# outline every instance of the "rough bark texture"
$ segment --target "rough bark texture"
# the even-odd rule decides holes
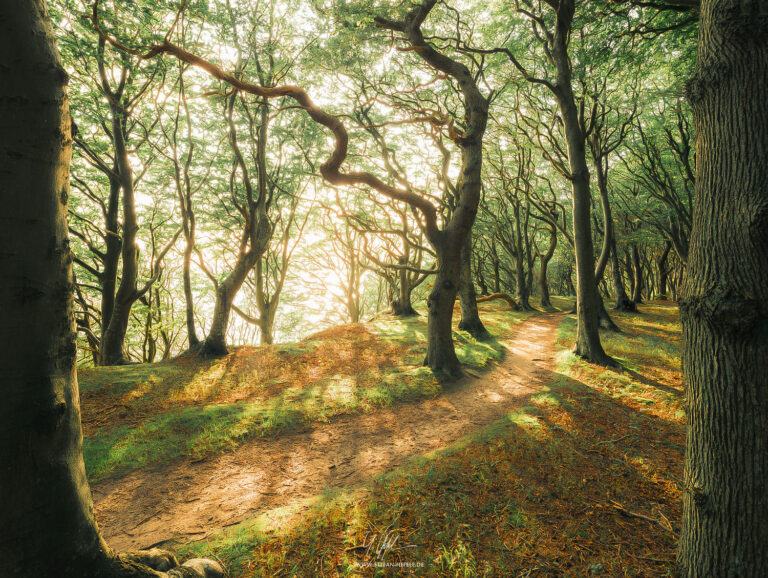
[[[0,222],[0,296],[7,307],[0,329],[0,360],[3,370],[0,383],[4,401],[0,406],[0,495],[7,498],[0,509],[0,551],[5,576],[104,578],[138,576],[204,576],[190,566],[162,573],[126,557],[116,556],[101,539],[93,515],[93,507],[82,457],[82,440],[76,368],[76,339],[72,291],[71,254],[67,230],[71,128],[66,91],[67,76],[58,57],[45,5],[42,0],[9,0],[0,4],[0,49],[4,63],[0,70],[0,201],[4,209]],[[224,576],[220,566],[208,561],[194,561],[199,567],[208,566],[210,576]],[[166,567],[177,563],[161,556]]]
[[[768,577],[768,339],[768,116],[764,98],[768,92],[768,5],[765,1],[703,0],[701,13],[698,60],[695,74],[688,87],[697,137],[696,199],[686,281],[681,296],[688,423],[683,521],[678,557],[681,575]]]

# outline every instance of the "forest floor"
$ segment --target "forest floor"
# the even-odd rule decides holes
[[[109,543],[119,549],[165,544],[183,555],[218,556],[235,576],[396,574],[475,575],[665,575],[671,572],[679,505],[684,436],[679,365],[680,334],[676,307],[652,302],[635,315],[615,315],[624,334],[603,336],[606,349],[624,365],[623,371],[603,370],[582,362],[568,352],[574,329],[573,317],[558,313],[532,315],[506,312],[496,305],[481,310],[495,338],[488,348],[463,337],[463,361],[476,364],[467,377],[443,388],[412,366],[423,319],[401,328],[400,340],[378,342],[393,323],[384,319],[364,327],[336,328],[309,340],[324,350],[334,344],[344,353],[362,336],[369,360],[355,352],[347,361],[355,371],[374,375],[349,385],[336,365],[326,371],[331,381],[298,418],[282,420],[282,428],[249,430],[225,444],[206,445],[199,458],[187,448],[163,453],[161,462],[136,462],[131,468],[99,470],[94,490],[98,520]],[[163,445],[163,416],[201,407],[200,400],[178,398],[158,409],[161,397],[191,380],[171,379],[143,412],[130,403],[153,393],[153,387],[134,375],[110,397],[103,386],[102,369],[85,374],[84,419],[88,440],[122,428],[146,430],[147,421],[156,420],[156,441],[131,452]],[[239,386],[201,396],[207,404],[224,399],[230,404],[254,402]],[[390,397],[364,396],[379,381],[390,384],[411,381]],[[121,447],[130,448],[135,439],[123,435],[109,451],[118,464]],[[99,413],[116,414],[125,405],[124,417],[100,426]],[[351,402],[337,408],[326,394],[329,388]],[[366,567],[376,562],[406,563],[417,567]],[[395,354],[406,356],[402,368],[389,364]],[[317,387],[317,375],[302,382],[304,390]],[[307,355],[307,345],[297,344],[291,356]],[[241,350],[225,363],[246,363]],[[283,363],[282,375],[294,375],[291,363]]]

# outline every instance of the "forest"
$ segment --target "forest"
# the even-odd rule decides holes
[[[0,4],[0,387],[0,556],[3,576],[41,578],[327,576],[768,576],[768,0],[3,0]]]

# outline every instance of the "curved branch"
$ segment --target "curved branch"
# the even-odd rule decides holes
[[[437,211],[429,201],[414,193],[388,185],[376,176],[368,172],[355,171],[345,173],[340,170],[347,156],[349,139],[347,131],[340,119],[317,106],[303,89],[294,85],[285,85],[273,87],[266,87],[243,80],[223,71],[220,67],[164,39],[161,43],[152,46],[146,52],[126,46],[103,30],[99,21],[98,10],[99,0],[95,0],[89,18],[101,38],[119,50],[138,57],[143,60],[148,60],[158,55],[167,54],[198,68],[241,91],[265,98],[289,97],[305,110],[312,120],[328,128],[334,134],[334,149],[332,154],[320,167],[320,172],[323,178],[332,185],[365,185],[393,199],[406,202],[419,210],[424,216],[428,234],[433,238],[438,234]]]

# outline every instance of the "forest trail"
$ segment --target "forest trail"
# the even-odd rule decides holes
[[[347,415],[315,426],[309,431],[251,440],[232,452],[197,462],[176,462],[163,469],[135,472],[119,479],[108,480],[93,486],[93,494],[97,519],[103,535],[111,546],[119,550],[147,547],[176,539],[184,541],[203,539],[210,533],[277,508],[297,503],[322,493],[324,488],[358,485],[405,462],[409,458],[444,447],[525,405],[529,396],[546,385],[553,361],[555,332],[564,314],[539,314],[519,325],[512,340],[506,343],[507,350],[504,361],[480,378],[468,376],[449,386],[437,397],[364,414]]]

